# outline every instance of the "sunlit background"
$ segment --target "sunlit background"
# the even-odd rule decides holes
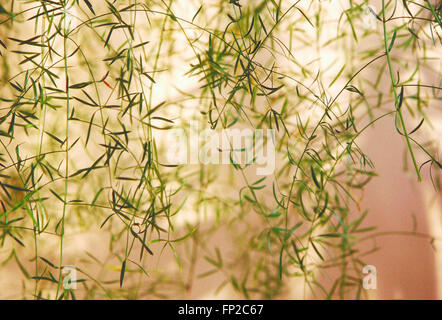
[[[411,144],[423,180],[419,182],[398,118],[385,49],[381,1],[201,1],[187,0],[141,1],[69,1],[64,10],[60,1],[2,1],[0,8],[1,72],[0,103],[0,170],[2,207],[0,217],[0,299],[53,299],[66,292],[61,287],[60,265],[77,267],[77,288],[72,290],[76,299],[229,299],[233,298],[294,299],[438,299],[442,298],[442,200],[439,182],[440,169],[430,156],[439,161],[442,130],[441,94],[441,28],[428,4],[440,18],[441,1],[385,1],[389,43],[393,43],[390,55],[397,93],[403,88],[401,108],[408,133],[427,150]],[[188,129],[190,120],[198,121],[200,127],[271,128],[276,130],[276,171],[263,180],[256,173],[256,164],[239,171],[233,165],[193,164],[175,166],[167,162],[167,130],[173,128]],[[294,165],[304,157],[307,135],[320,123],[329,125],[337,140],[322,131],[312,144],[322,156],[321,171],[337,173],[336,190],[330,192],[330,209],[324,210],[327,219],[313,228],[300,212],[297,185],[290,180],[294,173],[306,184],[305,205],[313,215],[316,200],[323,206],[325,193],[312,191],[318,183],[311,160]],[[359,131],[353,148],[362,150],[373,166],[366,175],[351,168],[359,168],[358,153],[333,162],[323,147],[335,155],[344,153],[349,140],[342,124]],[[344,249],[335,238],[330,238],[331,245],[308,246],[310,239],[339,230],[341,224],[352,223],[365,216]],[[284,254],[292,244],[277,242],[299,221],[305,223],[294,232],[306,260]],[[376,267],[376,289],[363,289],[363,265]],[[294,201],[284,210],[275,202],[291,192]],[[65,193],[66,144],[68,148],[68,194]],[[324,104],[334,102],[328,118],[324,116]],[[340,212],[334,197],[341,197],[346,210]],[[245,77],[248,59],[257,67]],[[305,273],[301,266],[305,262],[309,271]],[[67,42],[61,35],[70,32]],[[65,98],[69,91],[69,111]]]

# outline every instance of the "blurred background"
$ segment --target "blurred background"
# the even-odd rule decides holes
[[[0,197],[2,201],[0,263],[0,299],[54,299],[60,295],[59,274],[62,266],[71,265],[77,267],[77,289],[72,290],[76,299],[326,299],[442,299],[442,197],[439,180],[440,169],[419,146],[412,145],[423,181],[418,182],[404,137],[398,134],[395,101],[386,59],[382,17],[383,1],[112,1],[67,1],[67,6],[58,1],[3,1],[0,8],[1,71]],[[429,6],[440,16],[441,1],[389,1],[385,4],[389,42],[396,37],[390,54],[394,75],[404,88],[402,109],[408,132],[418,127],[413,135],[438,162],[442,129],[441,96],[441,28]],[[351,157],[323,163],[326,171],[343,173],[335,179],[345,184],[342,216],[329,212],[326,222],[309,225],[295,205],[287,205],[287,220],[275,209],[275,198],[289,193],[298,194],[289,179],[297,169],[286,155],[289,149],[296,161],[303,159],[305,142],[302,131],[311,133],[316,124],[328,121],[340,144],[321,131],[321,141],[312,144],[325,160],[328,143],[333,154],[345,151],[346,135],[336,114],[350,114],[360,132],[355,141],[373,167],[370,176],[350,181]],[[230,122],[237,128],[277,128],[269,113],[280,116],[275,173],[261,182],[252,167],[240,172],[231,165],[169,165],[165,156],[169,148],[164,130],[173,127],[188,129],[190,119],[198,121],[203,129]],[[348,250],[337,241],[317,248],[308,245],[308,231],[316,237],[338,230],[340,222],[352,223],[363,216]],[[278,242],[279,231],[301,221],[305,223],[296,232],[305,260],[282,255],[287,246]],[[362,289],[363,265],[376,267],[376,289]],[[237,56],[247,56],[256,65],[251,78],[244,76],[246,58],[234,61]],[[322,101],[331,102],[336,96],[330,121],[324,117]],[[324,195],[311,196],[305,200],[308,207],[324,202]],[[337,191],[330,191],[330,202],[338,211]],[[311,162],[302,162],[300,175],[312,168]],[[69,165],[68,193],[64,192],[67,161]],[[262,208],[276,220],[259,215]],[[64,43],[63,35],[68,29],[70,40]],[[219,106],[225,113],[218,121]],[[255,193],[259,202],[248,201]],[[310,175],[308,186],[316,186]],[[66,144],[71,148],[66,161]],[[245,85],[233,87],[234,80]],[[309,272],[302,270],[304,260]]]

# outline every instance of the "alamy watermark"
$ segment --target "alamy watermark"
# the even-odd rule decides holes
[[[366,30],[376,30],[378,21],[380,19],[378,15],[376,14],[376,10],[373,6],[369,5],[366,5],[362,7],[363,12],[362,17],[363,25]]]
[[[65,266],[62,268],[63,280],[63,288],[66,290],[73,290],[77,289],[77,270],[75,266],[73,266],[67,265],[69,266]]]
[[[169,164],[230,164],[247,167],[252,165],[256,166],[256,175],[268,175],[272,174],[275,168],[275,131],[272,129],[230,129],[216,130],[207,128],[200,130],[198,121],[190,121],[188,129],[181,128],[177,128],[167,131],[166,137],[167,149],[166,157]]]
[[[376,267],[372,265],[365,265],[362,270],[362,274],[368,274],[363,278],[362,285],[365,290],[376,290],[377,288],[377,274]]]

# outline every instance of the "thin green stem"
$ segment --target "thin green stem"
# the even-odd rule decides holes
[[[67,42],[68,38],[67,11],[68,1],[64,5],[64,13],[63,17],[64,33],[63,44],[64,52],[63,56],[64,64],[65,81],[66,99],[66,112],[65,133],[66,139],[64,143],[65,147],[65,177],[64,198],[61,221],[60,242],[59,272],[58,284],[57,286],[56,299],[58,298],[61,285],[62,281],[63,263],[63,250],[65,227],[65,219],[66,213],[68,192],[69,176],[69,126],[70,104],[69,82],[68,67],[68,47]]]
[[[398,113],[400,121],[405,137],[408,149],[419,181],[423,181],[422,180],[417,163],[415,157],[406,128],[405,123],[400,106],[398,106],[399,97],[397,92],[391,61],[390,52],[392,48],[389,48],[389,45],[387,41],[386,19],[385,16],[385,0],[382,0],[382,12],[383,18],[382,16],[383,32],[383,39],[385,50],[389,72],[396,104],[397,113]]]

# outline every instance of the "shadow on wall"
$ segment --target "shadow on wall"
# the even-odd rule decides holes
[[[386,299],[433,299],[438,298],[438,282],[437,277],[436,252],[430,238],[413,235],[414,231],[421,234],[432,234],[432,230],[429,226],[429,214],[426,203],[427,199],[423,196],[423,192],[434,192],[434,188],[427,188],[431,183],[427,177],[422,183],[416,182],[416,178],[413,172],[405,173],[402,167],[403,159],[402,155],[405,151],[405,141],[394,129],[392,117],[381,120],[367,132],[364,149],[373,161],[377,172],[379,176],[375,178],[366,186],[363,200],[361,206],[363,210],[368,209],[369,213],[364,223],[367,226],[378,226],[379,237],[367,240],[363,246],[365,250],[378,246],[380,250],[366,257],[365,262],[376,267],[378,291],[374,294],[379,298]],[[388,235],[381,232],[396,232]]]

